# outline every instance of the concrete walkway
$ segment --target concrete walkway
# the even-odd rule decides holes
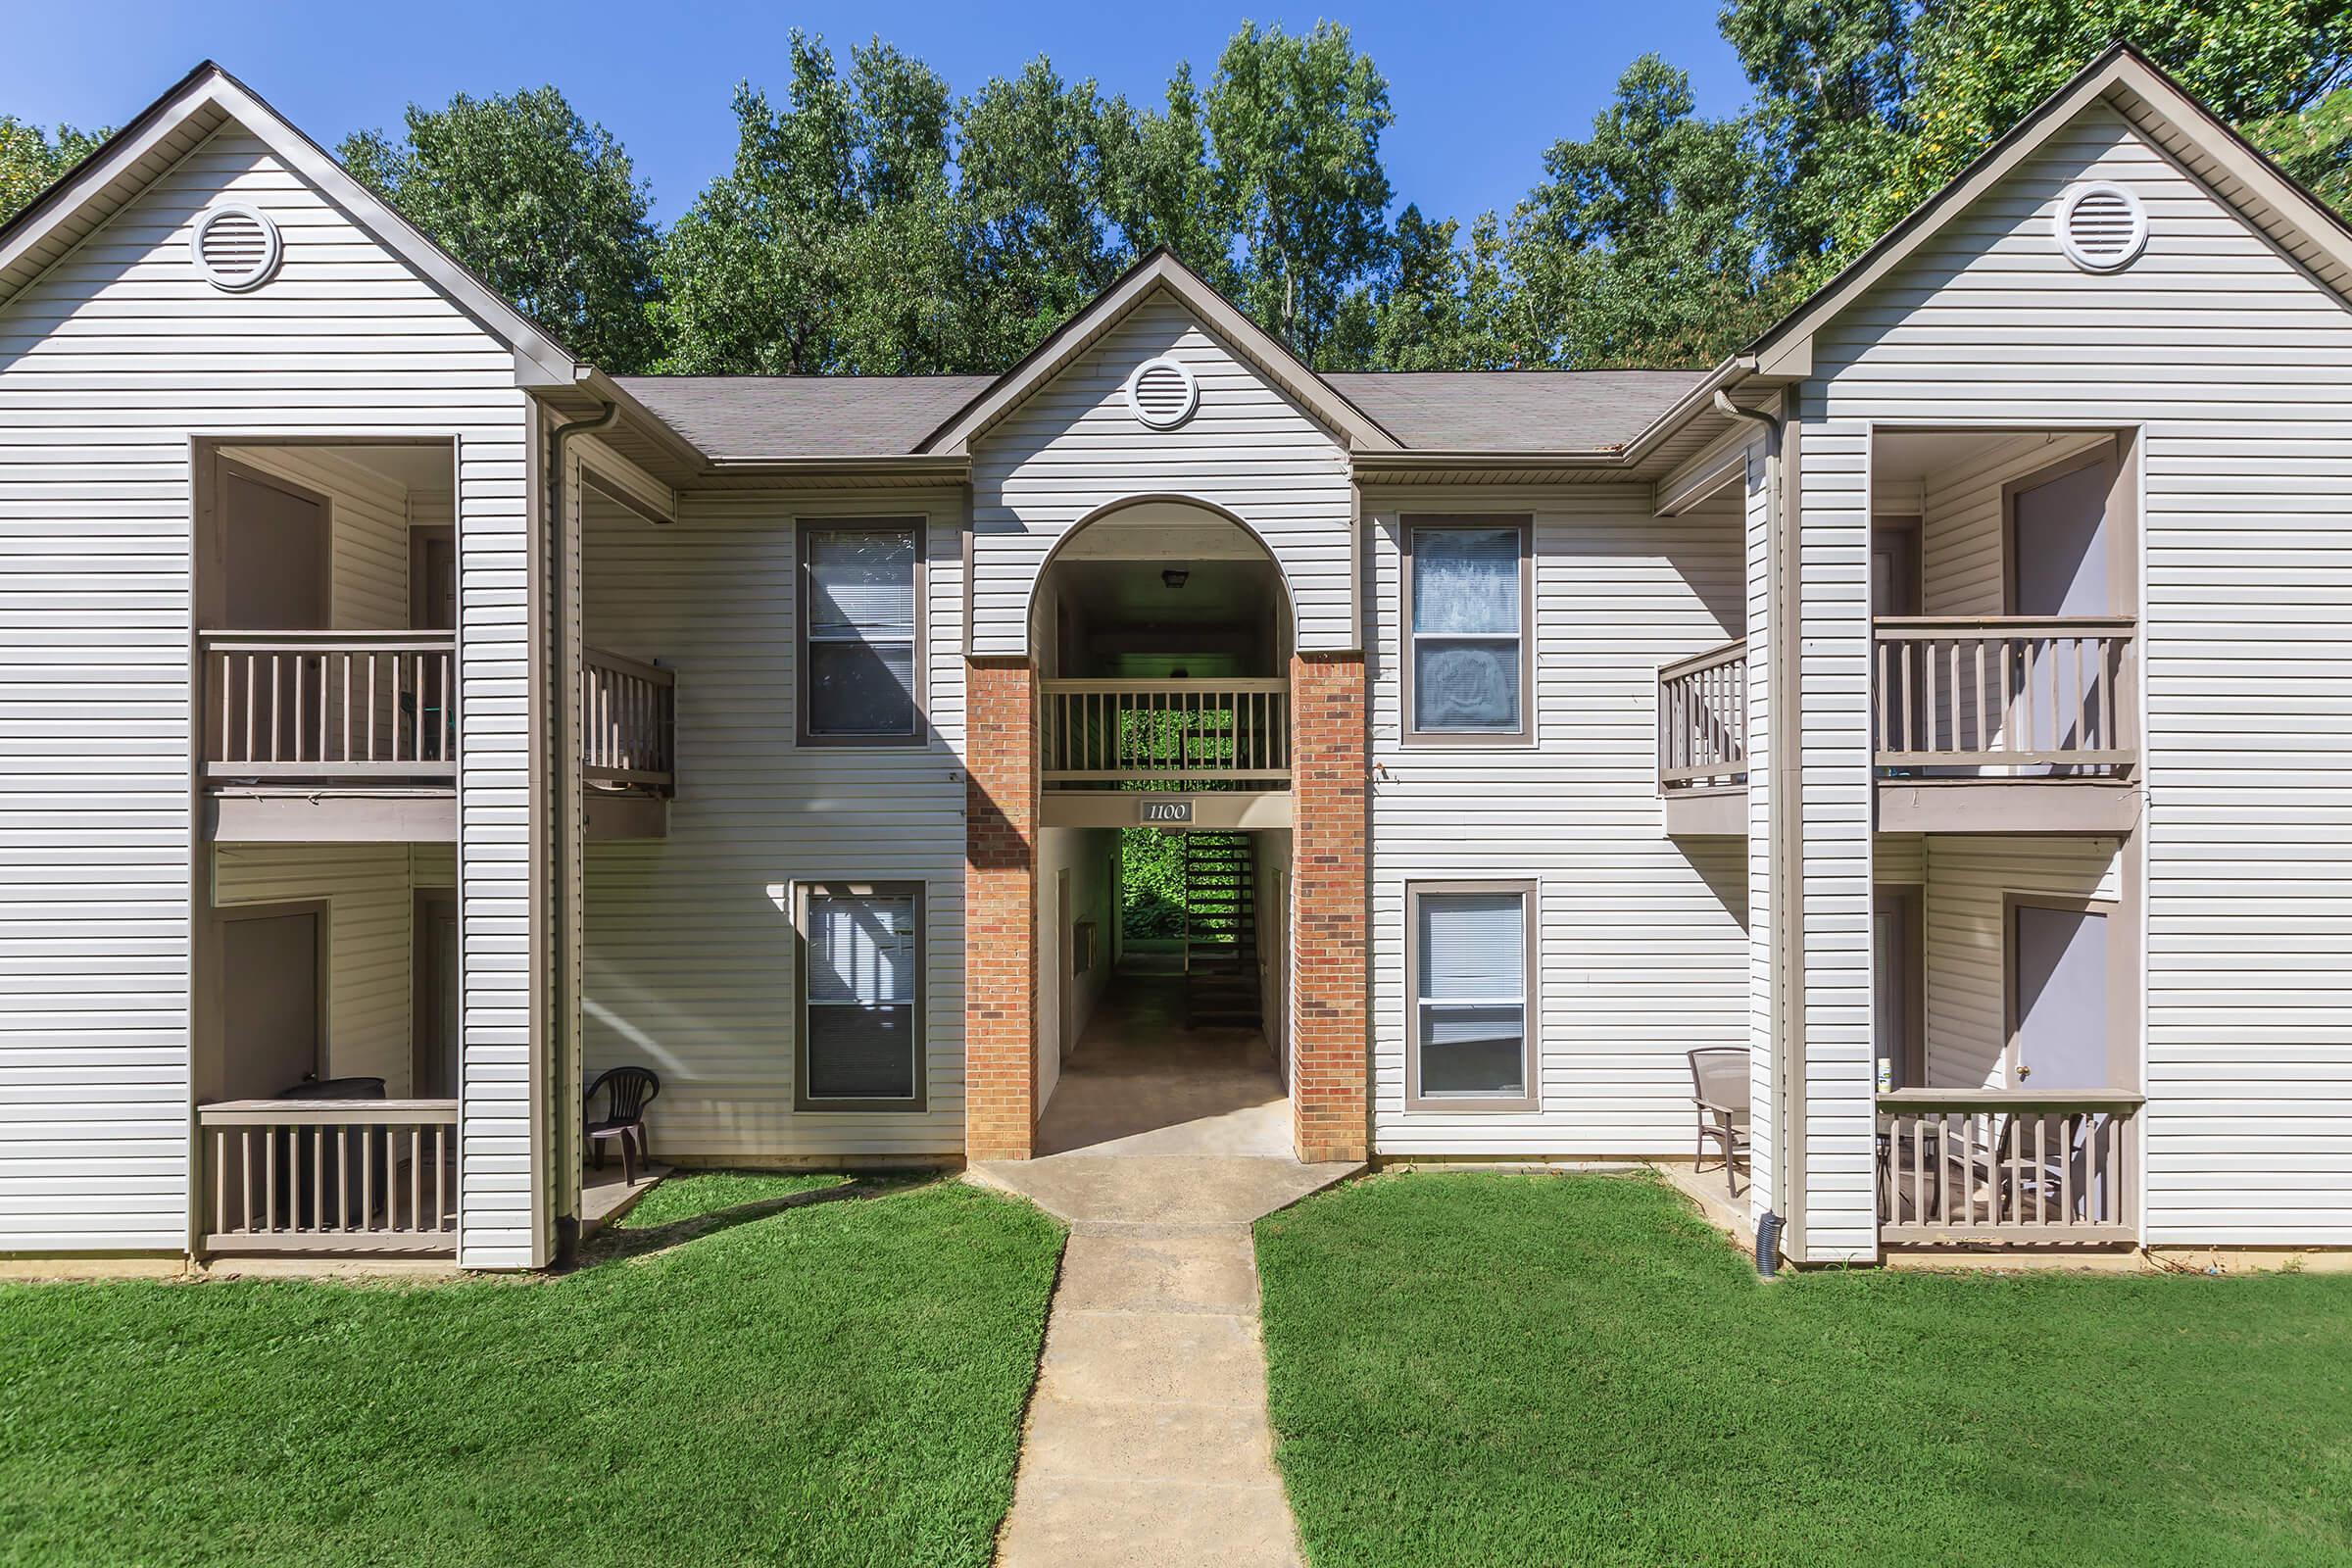
[[[1355,1165],[1305,1165],[1263,1147],[1246,1113],[1262,1104],[1257,1087],[1209,1060],[1209,1083],[1170,1086],[1189,1054],[1215,1053],[1235,1043],[1187,1039],[1159,1013],[1150,986],[1126,995],[1122,1025],[1100,1041],[1091,1027],[1046,1121],[1092,1064],[1102,1070],[1062,1123],[1069,1151],[1029,1161],[974,1164],[971,1178],[1028,1197],[1070,1225],[1010,1510],[1000,1540],[1000,1568],[1253,1568],[1301,1564],[1295,1524],[1273,1461],[1250,1222],[1353,1172]]]

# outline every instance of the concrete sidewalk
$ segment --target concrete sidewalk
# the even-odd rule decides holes
[[[1010,1509],[999,1543],[1002,1568],[1293,1568],[1302,1562],[1291,1510],[1273,1462],[1250,1222],[1355,1171],[1356,1165],[1306,1166],[1285,1158],[1207,1155],[1169,1157],[1064,1154],[1035,1161],[976,1164],[971,1178],[1029,1197],[1071,1224]]]

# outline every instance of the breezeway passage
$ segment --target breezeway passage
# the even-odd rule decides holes
[[[1041,1131],[1043,1158],[973,1165],[974,1179],[1026,1195],[1070,1225],[1011,1507],[1000,1543],[1003,1568],[1213,1565],[1217,1568],[1273,1568],[1301,1562],[1287,1499],[1273,1465],[1250,1225],[1253,1220],[1352,1172],[1353,1164],[1304,1165],[1288,1156],[1288,1108],[1255,1030],[1182,1030],[1176,976],[1121,975],[1074,1055]]]

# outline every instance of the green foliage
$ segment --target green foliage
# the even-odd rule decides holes
[[[1006,1504],[1061,1243],[1058,1227],[1037,1209],[954,1183],[871,1186],[860,1196],[781,1207],[775,1192],[804,1180],[718,1175],[656,1189],[632,1227],[592,1239],[585,1267],[556,1278],[414,1285],[292,1281],[0,1287],[0,1559],[64,1567],[137,1563],[621,1568],[650,1563],[930,1564],[987,1568]]]
[[[0,223],[12,219],[52,183],[112,134],[107,130],[85,131],[62,124],[51,134],[13,116],[0,115]]]
[[[1603,368],[1704,364],[1765,325],[1766,280],[1759,271],[1762,238],[1754,219],[1759,168],[1738,123],[1699,118],[1687,74],[1650,54],[1636,61],[1621,77],[1613,104],[1596,118],[1590,140],[1557,142],[1544,156],[1545,178],[1513,218],[1511,265],[1521,291],[1516,313],[1533,326],[1536,363]]]
[[[1186,884],[1182,835],[1151,828],[1133,827],[1121,829],[1121,863],[1122,926],[1128,936],[1152,938],[1179,937],[1184,929]]]
[[[1719,23],[1754,89],[1750,108],[1732,120],[1699,115],[1686,73],[1653,54],[1632,62],[1586,136],[1558,139],[1544,156],[1544,176],[1510,212],[1455,220],[1408,204],[1392,220],[1381,139],[1396,120],[1385,75],[1339,24],[1295,32],[1246,22],[1229,39],[1204,86],[1179,62],[1157,105],[1138,104],[1038,59],[959,99],[930,68],[877,39],[850,51],[847,71],[819,38],[794,33],[782,96],[738,86],[736,160],[664,236],[656,233],[624,149],[551,89],[409,112],[402,140],[362,131],[341,148],[351,169],[582,356],[614,370],[808,374],[995,372],[1014,363],[1151,248],[1163,245],[1320,368],[1433,369],[1711,365],[1734,351],[1947,181],[2114,39],[2131,41],[2343,212],[2352,204],[2352,5],[2345,0],[1722,0]],[[0,118],[0,217],[25,203],[97,138]]]
[[[965,331],[964,270],[949,201],[951,100],[945,81],[925,67],[877,40],[855,51],[846,80],[822,43],[796,31],[791,41],[791,84],[781,109],[747,84],[737,90],[738,147],[733,170],[708,188],[670,233],[662,260],[667,291],[657,312],[667,343],[661,368],[670,372],[918,374],[978,368],[992,356]]]
[[[2352,87],[2343,87],[2298,113],[2278,115],[2254,122],[2245,128],[2251,139],[2348,220],[2352,221]]]
[[[1302,36],[1246,22],[1225,47],[1206,98],[1206,119],[1214,153],[1217,206],[1231,220],[1238,252],[1229,288],[1244,308],[1313,364],[1333,328],[1348,289],[1387,261],[1385,212],[1392,190],[1378,152],[1381,134],[1394,121],[1386,81],[1368,56],[1354,51],[1348,28],[1325,21]]]
[[[1750,1264],[1663,1185],[1635,1178],[1421,1174],[1355,1182],[1258,1222],[1257,1254],[1276,1453],[1310,1560],[1322,1568],[1431,1568],[1459,1564],[2129,1564],[2151,1568],[2352,1562],[2346,1461],[2352,1439],[2352,1278],[1830,1270],[1760,1284]]]
[[[399,142],[378,131],[358,131],[344,140],[338,155],[351,172],[576,354],[615,372],[642,369],[651,362],[655,344],[647,308],[656,293],[653,266],[658,236],[648,218],[649,198],[624,149],[604,126],[586,122],[552,85],[479,100],[460,93],[442,110],[410,105]]]
[[[1838,126],[1794,197],[1826,228],[1826,265],[1849,259],[1933,194],[2113,42],[2128,42],[2151,58],[2223,120],[2241,125],[2295,114],[2323,98],[2352,74],[2352,11],[2339,0],[1931,0],[1914,16],[1900,45],[1886,47],[1901,63],[1886,74],[1893,87]]]

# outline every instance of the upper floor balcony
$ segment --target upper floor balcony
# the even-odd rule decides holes
[[[1062,678],[1039,682],[1040,783],[1048,794],[1051,826],[1128,826],[1155,820],[1236,828],[1287,825],[1291,769],[1289,682],[1274,677],[1229,677],[1218,679]],[[1185,816],[1150,817],[1148,801],[1181,795]]]
[[[1881,616],[1873,624],[1870,741],[1881,832],[1989,831],[2116,832],[2131,827],[2131,779],[2141,759],[2132,720],[2136,695],[2135,620],[2129,616]],[[1659,669],[1657,697],[1659,780],[1672,835],[1745,833],[1744,797],[1748,768],[1747,644],[1736,641]]]
[[[1855,753],[1867,746],[1876,798],[1875,827],[1885,832],[2128,833],[2136,819],[2140,761],[2136,523],[2127,437],[2099,430],[1927,429],[1876,431],[1870,451],[1871,519],[1867,534],[1868,633],[1844,618],[1836,593],[1810,611],[1794,677],[1803,682],[1805,745],[1815,757],[1841,744],[1832,729],[1850,724]],[[1750,748],[1747,648],[1738,641],[1666,666],[1658,673],[1658,779],[1670,834],[1742,833]],[[1836,519],[1821,548],[1805,552],[1807,578],[1820,563],[1843,593],[1860,559],[1838,560],[1827,540],[1862,538]],[[1857,691],[1856,656],[1867,656],[1867,685]]]
[[[382,631],[331,630],[204,631],[196,637],[208,837],[242,841],[453,840],[461,713],[456,633],[438,628]],[[674,671],[592,648],[585,653],[579,677],[581,758],[591,836],[659,836],[660,803],[674,791]]]

